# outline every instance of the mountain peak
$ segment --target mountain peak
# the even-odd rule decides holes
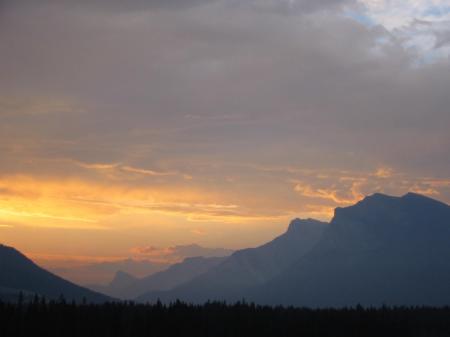
[[[407,193],[401,197],[401,199],[409,201],[416,201],[421,202],[419,201],[426,202],[430,203],[428,202],[443,204],[447,205],[446,204],[442,202],[432,198],[425,195],[420,194],[412,192],[409,192]]]
[[[416,193],[408,193],[400,197],[377,193],[363,199],[355,205],[343,208],[336,208],[334,217],[331,222],[333,235],[342,237],[344,239],[359,238],[351,242],[364,244],[368,247],[381,243],[399,244],[407,241],[419,244],[426,241],[440,241],[442,236],[447,237],[450,232],[450,227],[448,222],[450,218],[450,207],[444,203]]]
[[[335,214],[334,218],[338,217],[342,217],[348,214],[367,214],[367,212],[385,212],[387,208],[405,209],[406,208],[425,207],[448,206],[447,204],[423,195],[417,193],[409,192],[402,196],[393,196],[381,193],[375,193],[366,197],[354,205],[346,207],[337,207],[335,210]],[[414,212],[414,209],[410,210]]]
[[[290,223],[288,227],[287,233],[296,232],[305,230],[309,228],[311,228],[311,226],[317,226],[326,225],[327,223],[317,220],[310,218],[305,219],[295,218]]]
[[[372,194],[367,196],[359,202],[356,204],[362,203],[366,203],[379,202],[383,201],[384,202],[388,202],[399,198],[400,197],[393,196],[378,192]]]
[[[133,283],[136,279],[134,276],[130,274],[120,270],[116,272],[114,279],[110,282],[110,286],[113,287],[124,287],[128,285]]]
[[[367,196],[358,203],[356,204],[363,203],[367,203],[377,201],[375,202],[383,201],[387,202],[395,200],[399,200],[410,201],[414,200],[418,201],[429,202],[439,203],[443,203],[439,201],[430,197],[426,196],[425,195],[413,192],[407,192],[407,193],[403,195],[398,197],[377,192],[373,194],[368,196]]]

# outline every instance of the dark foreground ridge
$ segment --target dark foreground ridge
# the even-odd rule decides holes
[[[15,300],[20,292],[27,297],[37,294],[53,299],[57,298],[62,294],[68,299],[80,302],[84,299],[90,302],[100,303],[112,300],[112,298],[77,285],[55,275],[40,267],[20,252],[13,248],[0,244],[0,299],[7,300]]]
[[[151,336],[158,337],[186,336],[236,337],[266,336],[271,337],[308,336],[389,337],[441,337],[450,336],[450,307],[439,308],[421,307],[406,307],[367,309],[361,307],[338,309],[319,309],[313,310],[304,308],[259,306],[239,302],[233,305],[228,305],[218,302],[207,303],[203,305],[190,305],[179,302],[166,306],[159,302],[154,305],[127,303],[83,304],[67,303],[63,300],[47,302],[43,299],[36,298],[28,303],[20,302],[15,304],[0,302],[0,336],[17,337],[45,336],[50,337],[129,337]]]

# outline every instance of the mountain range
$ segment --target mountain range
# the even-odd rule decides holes
[[[238,251],[220,265],[192,280],[169,291],[148,293],[137,298],[142,301],[153,301],[159,298],[166,302],[178,299],[200,303],[206,300],[222,300],[233,301],[242,298],[262,304],[319,307],[340,307],[361,304],[368,306],[393,305],[432,305],[437,306],[450,304],[450,207],[446,204],[418,194],[409,193],[401,197],[394,197],[376,193],[349,207],[336,209],[335,214],[329,225],[318,223],[313,220],[295,220],[285,234],[268,244],[252,250]],[[314,232],[313,238],[307,239],[307,227]],[[290,249],[286,241],[294,244]]]
[[[296,219],[291,222],[286,232],[272,241],[256,248],[245,249],[237,251],[221,263],[195,278],[168,291],[152,291],[137,297],[138,301],[153,301],[159,298],[166,301],[170,301],[178,298],[191,302],[204,302],[210,299],[226,299],[231,302],[245,297],[246,291],[256,286],[264,284],[277,275],[310,250],[319,240],[327,224],[313,219],[304,220]]]
[[[119,270],[116,275],[109,285],[105,286],[91,286],[91,289],[104,293],[117,298],[126,299],[131,299],[150,291],[169,290],[179,285],[189,281],[197,276],[207,272],[208,270],[224,261],[227,257],[191,257],[183,260],[182,262],[174,264],[167,269],[150,275],[143,278],[136,278],[129,274]]]
[[[218,300],[232,302],[243,299],[261,304],[318,307],[342,307],[360,304],[366,306],[397,305],[419,305],[442,306],[450,304],[450,205],[418,194],[409,193],[399,198],[378,193],[367,197],[352,206],[336,209],[330,224],[311,219],[296,219],[291,222],[286,232],[273,240],[259,247],[240,250],[227,257],[199,257],[189,258],[162,271],[144,278],[136,278],[124,272],[119,272],[109,286],[95,289],[116,297],[134,299],[141,302],[153,302],[159,299],[164,302],[179,300],[195,303],[203,303],[209,300]],[[67,297],[85,297],[96,301],[106,299],[102,295],[74,285],[42,270],[21,254],[9,247],[0,246],[0,291],[6,297],[18,289],[54,297],[62,293]]]

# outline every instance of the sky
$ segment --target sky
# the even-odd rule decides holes
[[[168,247],[196,243],[206,247],[242,248],[260,245],[285,231],[290,220],[297,217],[331,220],[334,208],[348,206],[376,191],[399,196],[411,190],[450,203],[450,4],[443,0],[129,0],[57,1],[1,0],[0,13],[0,241],[48,261],[68,258],[90,261],[121,259],[125,257],[144,258],[147,250],[166,252]]]

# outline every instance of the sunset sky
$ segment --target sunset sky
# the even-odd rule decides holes
[[[139,256],[153,246],[162,251],[172,246],[196,243],[208,247],[240,248],[258,245],[283,232],[292,218],[303,217],[330,220],[334,207],[351,205],[365,196],[378,191],[399,196],[411,190],[450,203],[450,3],[446,0],[136,0],[53,0],[2,0],[0,10],[0,242],[42,259],[77,259],[89,261]]]

